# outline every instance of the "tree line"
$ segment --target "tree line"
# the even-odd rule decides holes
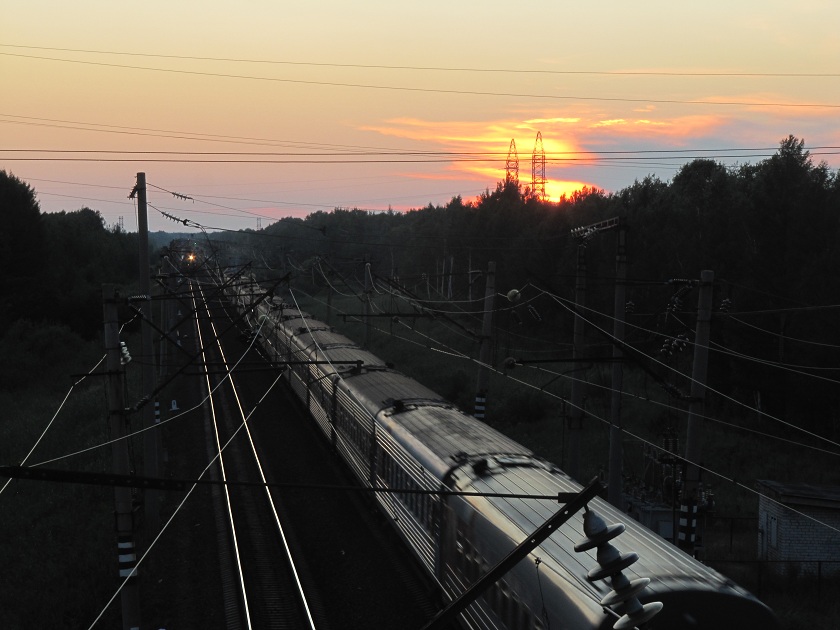
[[[840,291],[840,175],[823,163],[815,163],[800,138],[784,138],[775,155],[758,163],[729,167],[705,158],[686,163],[669,182],[651,176],[615,193],[586,188],[555,203],[542,201],[515,181],[503,181],[470,202],[456,196],[443,206],[432,204],[412,211],[372,213],[351,208],[310,214],[306,219],[283,219],[259,232],[226,236],[234,242],[257,244],[269,275],[282,268],[324,293],[341,281],[353,283],[361,294],[366,263],[377,277],[393,279],[423,296],[445,296],[454,282],[462,299],[469,292],[474,300],[482,297],[483,282],[475,282],[490,260],[497,264],[496,287],[501,294],[530,283],[574,301],[579,242],[571,230],[618,217],[627,229],[629,270],[627,293],[630,323],[651,329],[659,334],[628,333],[628,342],[659,359],[664,340],[693,336],[696,295],[671,279],[698,280],[702,269],[716,272],[710,385],[745,404],[836,438],[840,430],[840,394],[837,356],[840,338],[836,324]],[[605,234],[586,242],[587,306],[594,311],[612,315],[616,249],[615,235]],[[540,306],[538,333],[571,343],[570,312],[548,304]],[[591,341],[607,356],[612,350],[603,338]]]
[[[629,333],[628,340],[648,354],[657,354],[665,338],[691,334],[695,299],[668,279],[697,279],[703,268],[716,274],[713,343],[726,352],[713,352],[710,377],[717,388],[743,402],[809,427],[833,433],[840,429],[840,403],[834,367],[840,338],[836,323],[840,275],[840,175],[823,163],[815,163],[801,140],[791,136],[782,141],[775,155],[758,163],[729,167],[705,158],[686,163],[669,182],[649,176],[615,193],[586,188],[555,203],[543,201],[514,181],[502,181],[473,200],[454,197],[446,205],[430,205],[407,212],[372,213],[350,208],[310,214],[304,219],[283,219],[261,231],[213,235],[236,243],[269,274],[285,268],[318,291],[342,281],[363,287],[366,263],[373,274],[426,297],[468,296],[478,300],[483,289],[482,275],[490,261],[496,262],[498,292],[534,285],[570,301],[574,300],[579,244],[572,229],[619,217],[627,229],[629,266],[627,298],[633,307],[629,322],[654,328],[658,334]],[[0,225],[0,289],[4,297],[0,312],[0,344],[20,346],[15,353],[33,362],[53,352],[45,326],[61,326],[85,340],[97,336],[101,328],[101,283],[127,283],[136,278],[137,235],[106,227],[100,213],[87,207],[73,212],[41,213],[30,185],[0,170],[0,201],[5,219]],[[587,305],[594,313],[612,314],[616,237],[605,233],[586,242]],[[539,322],[531,321],[534,334],[569,343],[572,326],[570,312],[554,304],[540,304]],[[516,310],[501,314],[498,325],[516,327]],[[9,369],[10,385],[21,371]],[[605,355],[612,350],[600,339]]]
[[[97,339],[102,330],[102,283],[136,284],[138,240],[136,234],[129,234],[118,227],[108,228],[99,212],[86,207],[71,212],[41,213],[34,189],[30,185],[6,171],[0,171],[0,206],[2,213],[0,224],[0,296],[0,353],[5,358],[0,367],[0,388],[16,389],[37,375],[45,377],[52,366],[62,364],[61,359],[70,357],[86,341]]]

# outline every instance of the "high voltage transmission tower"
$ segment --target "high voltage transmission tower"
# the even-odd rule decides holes
[[[511,139],[509,150],[506,162],[506,173],[505,182],[515,182],[518,186],[519,180],[519,161],[515,143],[515,139]]]
[[[541,134],[538,130],[536,137],[535,144],[532,156],[532,171],[531,188],[532,192],[540,201],[544,201],[546,197],[545,184],[546,184],[545,167],[545,154]]]

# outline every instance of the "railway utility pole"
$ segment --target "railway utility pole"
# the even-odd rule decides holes
[[[690,399],[688,414],[685,455],[686,461],[686,476],[682,495],[678,544],[685,551],[693,555],[695,544],[695,536],[699,498],[698,493],[700,482],[700,465],[702,457],[702,421],[705,410],[705,400],[707,376],[714,275],[712,270],[702,270],[700,279]]]
[[[481,421],[485,419],[487,395],[487,389],[489,378],[489,366],[491,359],[491,342],[495,293],[495,274],[496,266],[495,262],[488,262],[488,267],[485,291],[483,320],[479,354],[479,368],[475,401],[474,416]]]
[[[613,359],[611,379],[611,404],[608,485],[608,501],[620,510],[624,511],[623,486],[623,442],[621,412],[621,403],[623,384],[623,365],[622,360],[624,356],[622,349],[625,337],[627,260],[626,247],[626,228],[622,221],[618,227],[617,239],[613,339]]]
[[[130,474],[128,444],[124,438],[128,432],[123,383],[124,369],[121,363],[129,360],[127,355],[122,355],[119,339],[117,306],[120,296],[114,285],[103,285],[104,335],[106,350],[107,398],[110,434],[112,442],[112,472],[119,475]],[[131,488],[116,486],[115,491],[115,522],[118,550],[119,576],[124,582],[121,591],[123,630],[132,630],[140,627],[140,602],[136,563],[136,552],[134,538],[134,514]]]
[[[363,349],[369,349],[370,345],[370,337],[371,323],[370,319],[371,309],[371,295],[372,291],[371,278],[371,271],[370,267],[369,256],[365,254],[364,271],[364,324],[365,328]]]
[[[591,238],[604,231],[620,228],[619,246],[621,253],[617,254],[617,273],[624,273],[626,278],[626,256],[623,251],[624,243],[624,225],[619,217],[572,229],[571,236],[578,242],[575,293],[573,345],[573,362],[577,362],[582,356],[586,338],[586,323],[582,313],[585,307],[587,286],[586,279],[586,245]],[[578,376],[572,380],[570,398],[571,409],[566,422],[569,431],[567,472],[574,479],[580,479],[580,448],[584,417],[583,400],[583,380]],[[612,437],[621,438],[619,412],[614,408],[616,416],[612,417],[611,424],[615,424],[618,417],[619,427],[614,433],[611,428],[611,468],[613,459],[612,446]],[[615,343],[620,344],[623,339],[623,319],[620,327],[614,327],[614,331],[620,333],[621,339],[616,335]],[[621,470],[621,455],[619,442],[619,450],[615,455],[618,459],[618,474],[620,480]],[[619,370],[613,369],[613,378],[621,378],[620,365]],[[620,404],[620,393],[618,400],[613,399],[613,405]],[[616,284],[621,286],[623,291],[624,279]],[[624,308],[624,300],[622,296],[621,312]],[[620,350],[617,359],[621,358]],[[619,299],[616,295],[616,305]]]
[[[139,256],[139,286],[141,297],[140,309],[142,314],[141,333],[142,357],[141,390],[143,397],[154,390],[156,384],[152,330],[151,326],[152,318],[149,255],[146,182],[145,172],[138,172],[136,185],[132,194],[137,196]],[[155,418],[154,407],[147,402],[141,410],[142,423],[145,430],[143,445],[144,476],[156,478],[161,477],[160,446],[160,435],[154,424],[159,420]],[[150,531],[157,531],[159,524],[160,507],[162,496],[158,490],[145,490],[144,498],[145,520]]]

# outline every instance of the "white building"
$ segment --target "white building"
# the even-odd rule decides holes
[[[758,558],[768,562],[768,570],[779,575],[826,576],[840,574],[840,515],[840,486],[829,486],[804,483],[785,483],[761,479],[755,484],[760,494],[758,512]]]

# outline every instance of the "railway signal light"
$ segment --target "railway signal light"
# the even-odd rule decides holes
[[[622,553],[609,542],[625,531],[625,526],[620,523],[607,525],[601,516],[592,510],[587,510],[584,516],[584,532],[586,537],[574,546],[575,552],[583,552],[596,548],[597,567],[589,571],[587,576],[589,580],[595,581],[609,578],[612,591],[601,600],[601,606],[623,605],[623,614],[614,625],[614,630],[627,630],[644,624],[656,615],[663,607],[662,602],[652,602],[642,605],[637,596],[650,582],[649,578],[628,579],[622,572],[638,560],[639,556],[634,552]]]

